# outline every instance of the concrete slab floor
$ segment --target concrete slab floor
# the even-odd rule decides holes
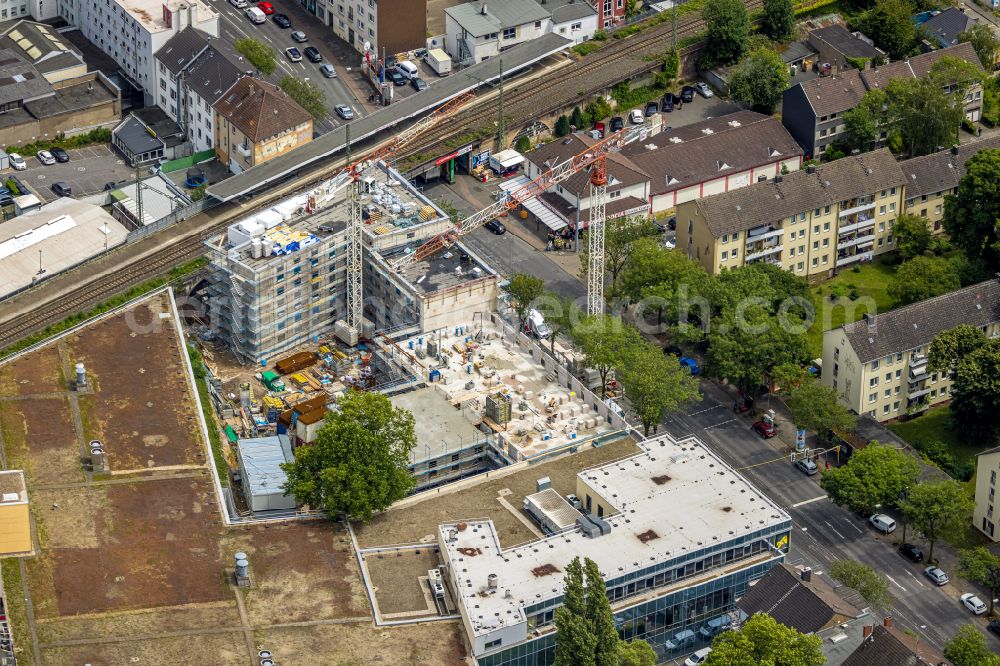
[[[450,449],[458,450],[459,448],[485,436],[475,425],[480,419],[478,414],[468,408],[461,410],[450,404],[444,392],[434,385],[390,397],[394,406],[408,410],[414,414],[417,446],[411,453],[411,458],[414,462],[444,454]]]

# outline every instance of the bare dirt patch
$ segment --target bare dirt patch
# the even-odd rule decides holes
[[[189,630],[196,631],[209,627],[216,628],[240,628],[240,622],[235,598],[231,597],[226,601],[113,613],[84,615],[42,620],[37,625],[39,640],[43,645],[60,641],[89,639],[98,636],[105,638],[137,636]]]
[[[443,666],[464,664],[466,656],[459,622],[447,621],[395,627],[375,628],[367,624],[324,625],[312,627],[270,629],[256,632],[259,643],[274,653],[276,662],[304,666],[368,666],[372,664],[391,664],[395,666]]]
[[[404,550],[387,553],[371,553],[365,555],[365,562],[372,584],[376,589],[376,601],[382,614],[390,614],[426,610],[431,614],[436,614],[433,598],[428,601],[426,594],[428,585],[420,577],[426,578],[428,569],[436,568],[441,562],[437,547],[430,547],[418,550]]]
[[[27,395],[48,393],[67,390],[68,386],[62,368],[62,364],[57,343],[33,352],[5,365],[0,375],[3,379],[4,388],[14,389],[8,394]]]
[[[98,490],[81,492],[81,489],[75,487],[66,489],[54,489],[38,490],[33,493],[36,523],[40,544],[43,549],[79,549],[98,548],[100,544],[98,532],[98,518],[107,507],[106,496]]]
[[[104,666],[182,664],[202,664],[216,666],[244,666],[251,661],[242,632],[229,632],[220,634],[207,634],[154,639],[133,640],[127,642],[42,649],[42,663],[48,666],[79,666],[83,664],[94,666]],[[293,660],[287,663],[298,663]]]
[[[310,521],[278,525],[257,526],[229,534],[224,541],[225,557],[231,560],[234,553],[240,551],[247,553],[250,564],[250,572],[254,585],[246,594],[248,613],[253,625],[353,617],[365,617],[371,614],[348,535],[342,527],[326,521]]]
[[[16,402],[23,421],[24,437],[29,447],[28,474],[34,484],[70,483],[84,480],[80,446],[68,400],[64,398],[42,399],[30,398]]]
[[[535,481],[548,475],[554,488],[561,494],[575,493],[577,472],[638,452],[633,440],[625,438],[597,448],[593,448],[547,462],[461,490],[443,493],[418,503],[390,510],[373,518],[370,524],[354,526],[360,546],[367,547],[424,542],[436,539],[437,528],[441,523],[465,519],[489,518],[494,521],[502,546],[506,548],[538,538],[515,515],[496,500],[499,492],[506,488],[512,492],[504,497],[513,507],[521,507],[524,496],[535,492]]]

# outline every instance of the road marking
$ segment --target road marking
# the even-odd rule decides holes
[[[826,521],[824,521],[825,523],[830,529],[833,532],[842,539],[846,541],[846,537],[838,531],[833,526],[830,522]]]
[[[900,585],[897,581],[887,574],[886,573],[886,578],[901,590],[901,591],[906,592],[906,589]]]
[[[825,495],[815,497],[810,499],[799,502],[791,505],[792,508],[796,508],[805,505],[818,501],[822,500],[827,498],[827,495],[823,494]]]
[[[707,408],[694,412],[689,413],[688,416],[692,416],[704,413],[718,408],[722,406],[722,404]]]
[[[847,524],[859,534],[865,534],[865,532],[856,525],[848,518],[844,516],[843,520]]]
[[[914,582],[922,588],[926,587],[925,586],[922,581],[919,580],[912,572],[907,569],[907,570],[904,571],[914,580]]]
[[[707,426],[703,429],[706,430],[724,425],[731,423],[736,421],[736,419],[730,419],[725,421],[708,426]]]

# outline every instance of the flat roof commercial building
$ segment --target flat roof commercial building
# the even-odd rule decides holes
[[[24,474],[21,470],[0,471],[0,557],[30,553],[33,549],[30,522],[30,510]]]
[[[288,436],[280,435],[273,437],[242,439],[237,442],[238,468],[244,495],[251,512],[294,509],[296,505],[294,497],[286,495],[281,487],[287,480],[287,475],[279,466],[284,463],[292,462],[294,458]]]
[[[640,443],[642,453],[578,473],[576,490],[583,512],[597,518],[597,525],[578,526],[513,548],[502,549],[492,520],[475,520],[475,509],[470,507],[469,520],[442,524],[437,533],[445,577],[458,606],[473,655],[482,666],[552,664],[555,638],[554,611],[562,602],[564,568],[575,557],[594,559],[604,576],[616,623],[626,639],[640,638],[651,642],[661,658],[675,657],[711,640],[715,619],[730,614],[751,583],[786,558],[791,524],[790,516],[695,438],[676,440],[666,434]],[[684,647],[672,650],[664,643],[679,634]]]

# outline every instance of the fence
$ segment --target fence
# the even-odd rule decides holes
[[[215,154],[214,149],[207,150],[195,153],[189,156],[168,161],[161,165],[161,171],[165,173],[169,173],[183,169],[189,168],[197,164],[214,158]]]

